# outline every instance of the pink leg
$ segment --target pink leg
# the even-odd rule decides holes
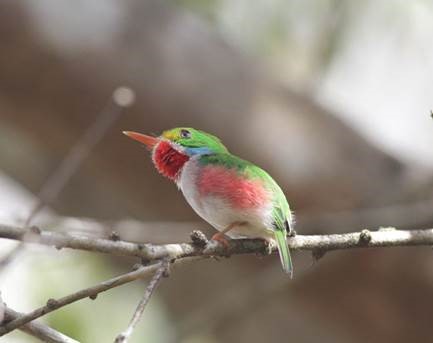
[[[225,232],[226,233],[234,228],[234,227],[243,225],[247,224],[244,222],[235,222],[231,224],[223,230],[217,233],[212,236],[211,240],[217,241],[222,244],[226,247],[228,247],[228,240],[225,236]]]

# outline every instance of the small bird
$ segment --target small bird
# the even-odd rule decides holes
[[[293,234],[293,216],[285,196],[282,190],[269,174],[257,166],[230,153],[219,138],[197,129],[181,127],[164,131],[159,137],[155,137],[131,131],[123,131],[125,135],[146,145],[151,151],[153,162],[156,168],[162,175],[175,182],[189,204],[197,214],[219,231],[211,238],[227,246],[225,234],[232,238],[258,238],[266,240],[270,245],[277,246],[283,270],[292,277],[293,269],[289,249],[287,243],[287,234]]]

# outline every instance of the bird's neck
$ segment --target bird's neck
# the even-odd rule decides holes
[[[165,141],[161,141],[154,149],[153,154],[153,161],[157,169],[161,174],[175,182],[177,181],[185,164],[190,158],[189,156],[181,152],[173,147],[169,142]]]

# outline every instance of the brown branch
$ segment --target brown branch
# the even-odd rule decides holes
[[[30,322],[18,328],[22,331],[34,337],[38,338],[44,342],[53,343],[77,343],[79,342],[43,324],[36,322]],[[23,314],[6,307],[5,310],[5,321],[10,321],[14,320],[23,316]]]
[[[64,297],[57,299],[48,299],[46,305],[38,308],[26,314],[24,314],[10,321],[0,324],[0,337],[36,319],[65,306],[85,298],[96,299],[97,295],[108,290],[136,280],[144,278],[150,275],[163,267],[165,268],[167,261],[159,261],[151,265],[145,266],[141,266],[135,270],[110,279],[102,282],[94,286],[80,290]],[[177,260],[172,262],[178,264],[200,259],[200,257],[193,258]]]
[[[34,322],[32,323],[27,323],[18,329],[24,332],[45,342],[52,343],[78,343],[77,341],[41,323]],[[8,307],[3,301],[0,292],[0,325],[4,322],[8,322],[18,318],[24,314],[15,311]]]
[[[88,297],[94,297],[99,293],[153,273],[165,263],[161,259],[169,259],[176,262],[183,261],[185,257],[196,257],[225,256],[239,254],[254,254],[268,252],[272,249],[261,239],[245,239],[231,240],[226,248],[215,241],[207,241],[205,237],[197,231],[192,234],[193,243],[165,244],[160,245],[150,244],[140,244],[116,240],[116,241],[45,231],[33,228],[31,238],[31,242],[62,248],[64,247],[88,251],[99,252],[117,255],[139,257],[147,261],[159,261],[156,263],[103,282],[97,285],[56,300],[49,300],[46,305],[0,326],[0,336],[5,334],[45,314],[76,301]],[[288,244],[292,250],[308,250],[322,255],[326,252],[339,249],[408,246],[433,246],[433,229],[407,231],[390,228],[383,228],[376,231],[364,230],[360,232],[328,235],[299,235],[288,238]],[[25,228],[6,225],[0,225],[0,238],[21,240],[27,231]]]
[[[26,314],[20,316],[8,322],[4,322],[0,327],[0,337],[18,328],[27,323],[55,310],[77,301],[88,297],[94,300],[98,294],[113,288],[135,280],[143,278],[153,273],[161,267],[164,262],[159,262],[152,265],[144,267],[141,267],[136,270],[113,278],[102,282],[96,285],[79,291],[58,299],[49,299],[46,304],[46,305],[36,309]]]
[[[172,259],[195,256],[224,256],[240,254],[249,254],[266,253],[269,249],[268,245],[262,239],[244,239],[230,240],[227,247],[213,241],[204,242],[169,244],[132,243],[120,240],[114,241],[112,240],[45,231],[34,228],[32,236],[28,238],[29,242],[52,246],[58,249],[66,248],[105,253],[113,255],[138,257],[148,261],[160,260],[165,258]],[[323,253],[328,251],[355,248],[362,248],[408,246],[428,246],[433,245],[433,229],[417,230],[397,230],[393,228],[383,228],[376,231],[364,230],[360,232],[325,235],[298,235],[288,238],[289,247],[293,250],[305,250]],[[16,240],[21,240],[26,231],[24,228],[0,224],[0,238],[4,238]]]
[[[115,339],[115,343],[126,343],[132,334],[142,315],[146,306],[159,283],[163,275],[168,272],[168,262],[164,261],[155,273],[153,277],[146,288],[145,292],[143,297],[139,303],[129,324],[126,330],[119,334]]]

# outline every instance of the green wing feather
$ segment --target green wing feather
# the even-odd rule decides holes
[[[267,189],[271,192],[273,199],[273,206],[272,217],[274,226],[273,228],[282,266],[284,271],[292,276],[293,268],[290,253],[287,242],[287,230],[291,230],[293,222],[292,214],[285,196],[283,192],[279,186],[267,172],[255,165],[229,153],[225,153],[221,154],[214,154],[201,157],[200,161],[205,164],[217,164],[226,166],[228,168],[233,168],[247,175],[251,178],[257,178],[261,180]]]
[[[288,273],[291,278],[293,275],[293,267],[292,263],[289,249],[287,244],[287,240],[286,236],[285,231],[275,230],[274,233],[279,253],[280,259],[284,272]]]
[[[279,186],[269,174],[260,168],[250,163],[245,170],[251,175],[249,176],[260,178],[263,182],[266,188],[272,193],[273,201],[272,220],[273,218],[275,240],[276,240],[282,266],[284,271],[292,276],[293,272],[293,268],[290,253],[287,242],[287,230],[292,230],[293,220],[292,214],[286,198],[283,192]]]
[[[283,192],[276,182],[269,176],[270,180],[268,186],[271,187],[274,196],[273,203],[273,208],[272,215],[274,223],[274,234],[278,249],[283,270],[292,277],[293,273],[293,267],[287,241],[287,230],[292,230],[293,220],[291,210]]]

